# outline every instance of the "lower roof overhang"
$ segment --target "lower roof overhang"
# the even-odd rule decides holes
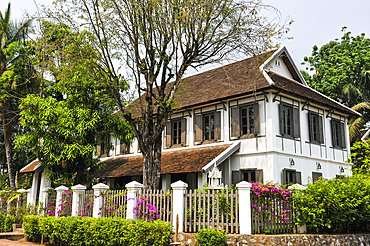
[[[186,173],[208,171],[203,168],[211,165],[213,168],[214,162],[218,165],[229,156],[236,151],[230,151],[230,146],[235,146],[231,149],[240,149],[234,145],[241,146],[236,143],[234,144],[227,144],[207,146],[163,151],[161,161],[161,174]],[[107,178],[131,176],[141,176],[143,173],[143,159],[142,155],[125,155],[127,156],[114,157],[104,160],[105,166],[93,175],[96,178]]]

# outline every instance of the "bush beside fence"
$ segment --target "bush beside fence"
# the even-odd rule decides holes
[[[162,246],[169,245],[172,233],[171,229],[171,225],[167,222],[158,221],[148,222],[141,220],[127,220],[119,217],[111,218],[68,217],[64,217],[58,218],[50,216],[46,217],[36,216],[26,216],[24,222],[25,234],[28,240],[35,242],[39,242],[43,241],[53,245],[79,246],[83,245],[106,246],[132,245],[153,246]]]

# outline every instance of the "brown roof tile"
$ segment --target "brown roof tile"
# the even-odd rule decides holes
[[[273,87],[295,95],[297,95],[313,102],[326,105],[337,110],[353,116],[360,116],[348,108],[336,102],[308,87],[297,82],[273,73],[269,73],[269,75],[275,84]]]
[[[183,79],[176,93],[176,104],[175,109],[183,109],[207,103],[215,102],[238,96],[244,95],[253,92],[254,90],[259,91],[266,89],[278,89],[292,94],[297,95],[317,103],[326,105],[340,111],[354,116],[358,116],[358,114],[309,88],[302,84],[275,74],[270,73],[270,77],[276,84],[271,86],[258,68],[276,51],[272,51],[263,54],[229,64],[221,67],[203,72]],[[131,113],[138,116],[140,111],[134,109]],[[133,109],[135,102],[129,108]],[[289,63],[288,58],[283,60]],[[138,105],[138,98],[135,103]],[[291,70],[293,69],[290,63]]]
[[[166,151],[162,153],[161,174],[181,173],[196,172],[201,172],[203,167],[210,162],[228,148],[231,144],[226,145],[222,145],[185,149],[181,150],[181,149],[170,151]],[[105,166],[94,174],[94,177],[99,178],[113,177],[134,176],[142,175],[143,167],[143,160],[142,155],[137,155],[133,156],[118,157],[105,160]]]
[[[26,166],[19,172],[23,173],[31,172],[35,171],[35,168],[41,163],[38,161],[34,161],[30,163]]]

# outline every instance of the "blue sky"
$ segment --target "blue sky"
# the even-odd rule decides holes
[[[369,12],[370,0],[356,0],[352,1],[344,0],[312,0],[308,1],[298,0],[264,0],[265,4],[270,4],[276,7],[281,13],[283,20],[293,19],[294,21],[287,36],[293,37],[293,40],[284,39],[278,41],[287,47],[297,65],[303,61],[303,57],[311,55],[312,47],[315,45],[321,46],[336,38],[340,38],[342,35],[341,30],[342,26],[347,26],[352,35],[358,35],[361,33],[366,33],[368,38],[370,35],[370,16]],[[51,4],[52,0],[11,0],[13,17],[20,18],[24,12],[33,13],[36,11],[35,1],[38,4]],[[7,6],[8,0],[0,0],[0,10],[3,12]],[[305,67],[300,66],[301,70]]]

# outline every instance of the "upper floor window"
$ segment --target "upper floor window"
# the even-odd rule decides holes
[[[282,136],[295,138],[299,138],[300,136],[300,128],[299,113],[299,109],[294,107],[293,105],[282,103],[280,103],[279,108],[280,129],[280,133]]]
[[[119,149],[119,155],[123,155],[130,154],[130,146],[125,144],[126,143],[120,142]],[[118,146],[118,141],[120,140],[116,139],[116,146]]]
[[[111,146],[110,142],[110,138],[109,136],[107,137],[101,141],[99,145],[97,147],[97,151],[96,156],[103,157],[107,157],[109,155],[109,151]]]
[[[310,141],[311,143],[320,144],[324,143],[323,128],[323,121],[322,116],[321,116],[318,114],[313,112],[309,112],[309,131]]]
[[[183,118],[179,119],[175,119],[168,122],[167,121],[166,130],[166,147],[169,148],[173,146],[176,147],[185,146],[186,144],[186,118]]]
[[[231,138],[249,138],[254,136],[259,133],[259,107],[258,103],[248,105],[241,105],[237,107],[231,107]]]
[[[236,185],[238,183],[241,181],[254,182],[264,183],[263,182],[263,170],[261,169],[255,169],[251,168],[253,169],[242,169],[238,171],[232,171],[232,184]]]
[[[345,148],[346,146],[345,140],[344,123],[340,122],[339,120],[333,119],[332,118],[331,123],[332,143],[333,147]]]
[[[195,142],[199,144],[205,142],[211,142],[219,140],[221,140],[221,112],[217,111],[202,114],[198,114],[194,116],[194,124]]]

